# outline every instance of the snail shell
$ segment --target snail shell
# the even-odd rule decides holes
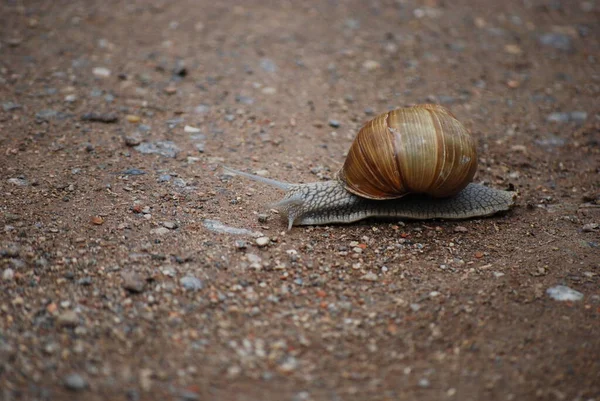
[[[439,105],[426,104],[397,109],[380,115],[368,122],[357,134],[342,168],[338,174],[338,178],[349,192],[368,199],[388,199],[399,198],[411,193],[421,193],[436,197],[447,197],[455,195],[467,186],[472,180],[477,168],[476,144],[469,132],[455,117],[451,112]]]

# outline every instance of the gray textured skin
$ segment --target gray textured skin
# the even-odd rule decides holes
[[[303,184],[293,184],[272,180],[228,168],[224,168],[227,172],[244,176],[279,188],[286,191],[284,198],[272,206],[287,216],[289,228],[295,225],[318,225],[334,223],[350,223],[370,217],[404,219],[464,219],[488,216],[508,210],[514,206],[516,196],[515,192],[503,191],[472,183],[455,196],[450,198],[432,198],[422,195],[409,195],[403,198],[388,200],[371,200],[359,197],[345,190],[341,183],[336,180]]]

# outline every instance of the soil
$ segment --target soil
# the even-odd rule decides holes
[[[518,0],[278,1],[29,1],[0,3],[0,209],[0,398],[4,400],[502,400],[600,400],[600,4],[596,1]],[[395,107],[424,102],[444,104],[469,128],[478,141],[479,167],[475,181],[518,191],[518,206],[504,215],[465,221],[369,221],[348,225],[288,228],[269,206],[283,195],[279,190],[223,173],[222,164],[289,182],[328,180],[339,169],[356,131],[374,115]],[[578,291],[565,302],[551,296],[557,284]],[[221,222],[230,232],[217,232]]]

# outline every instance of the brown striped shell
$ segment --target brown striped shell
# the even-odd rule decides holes
[[[393,110],[380,115],[368,122],[358,133],[350,149],[344,164],[338,175],[348,191],[360,196],[371,199],[386,199],[399,198],[409,193],[424,193],[436,197],[448,197],[456,194],[468,185],[472,180],[477,168],[476,144],[467,129],[445,108],[438,105],[425,104]]]

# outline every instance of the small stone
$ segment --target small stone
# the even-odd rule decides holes
[[[592,232],[600,227],[598,223],[588,223],[583,226],[582,229],[583,232]]]
[[[581,293],[566,286],[559,285],[554,287],[548,288],[546,292],[549,296],[555,300],[560,301],[581,301],[585,296]]]
[[[279,365],[279,369],[282,373],[287,374],[291,373],[295,370],[296,370],[299,364],[297,360],[294,356],[288,356],[288,357],[284,359],[282,363]]]
[[[173,69],[172,70],[173,75],[180,76],[178,77],[183,77],[187,76],[187,69],[185,66],[185,62],[182,60],[177,60]]]
[[[263,94],[268,95],[272,95],[276,93],[277,92],[276,88],[272,87],[264,87],[261,91]]]
[[[135,168],[132,168],[125,170],[121,173],[124,175],[136,176],[141,175],[145,175],[146,173],[145,171]]]
[[[22,108],[22,105],[12,102],[8,101],[10,102],[4,102],[2,105],[3,110],[6,112],[12,111],[15,110]]]
[[[563,112],[555,112],[550,114],[549,114],[546,119],[547,121],[552,122],[556,122],[565,123],[569,121],[570,117],[569,113]]]
[[[175,158],[180,151],[178,147],[174,142],[170,141],[155,141],[157,142],[149,143],[145,142],[134,147],[139,152],[145,154],[158,154],[164,157]]]
[[[141,121],[141,117],[137,115],[128,114],[127,116],[126,114],[126,120],[130,123],[138,123]]]
[[[169,221],[167,221],[162,223],[165,228],[172,230],[177,228],[178,227],[177,223]]]
[[[194,112],[197,114],[204,114],[209,112],[210,110],[210,106],[204,104],[200,104],[194,108]]]
[[[377,69],[380,67],[380,63],[374,60],[366,60],[363,64],[363,68],[368,71],[372,71]]]
[[[266,214],[258,214],[257,218],[259,223],[266,223],[268,220],[268,215]]]
[[[177,88],[173,86],[168,86],[163,89],[163,90],[166,94],[171,95],[177,93]]]
[[[550,32],[552,33],[547,33],[540,35],[539,40],[541,44],[552,47],[559,50],[566,51],[572,51],[573,47],[571,38],[567,34],[560,33]]]
[[[87,387],[87,383],[85,379],[80,375],[76,373],[72,373],[68,375],[67,375],[64,380],[64,384],[67,389],[74,391],[80,391],[86,388]]]
[[[93,216],[91,219],[91,223],[95,225],[102,225],[104,223],[104,219],[100,216]]]
[[[199,133],[202,131],[199,128],[187,125],[185,126],[184,127],[184,132],[189,133]]]
[[[422,378],[421,380],[420,378],[418,385],[422,388],[426,388],[430,387],[430,381],[426,378]]]
[[[136,134],[131,134],[133,135],[128,135],[124,137],[125,143],[126,145],[131,147],[139,145],[142,141],[142,139],[140,135]]]
[[[20,178],[11,178],[7,180],[8,183],[19,186],[27,186],[28,184],[27,180]]]
[[[522,53],[522,49],[518,45],[514,44],[508,44],[504,46],[504,48],[505,52],[509,54],[518,55]]]
[[[57,321],[59,326],[64,327],[75,327],[79,322],[79,318],[75,312],[71,310],[63,312],[59,315]]]
[[[570,113],[570,120],[578,123],[582,123],[586,121],[588,116],[586,111],[573,111],[571,112]]]
[[[334,128],[339,128],[341,124],[338,120],[332,119],[331,118],[328,122],[329,126],[333,127]]]
[[[495,278],[500,278],[504,276],[505,274],[501,272],[495,271],[494,270],[493,274]]]
[[[255,240],[257,246],[262,247],[266,246],[269,244],[270,240],[268,237],[260,237]]]
[[[92,71],[95,76],[102,78],[106,78],[110,76],[111,75],[111,71],[107,68],[103,67],[94,67]]]
[[[77,96],[74,94],[70,94],[66,96],[65,95],[64,101],[68,103],[73,103],[77,100]]]
[[[159,235],[164,235],[169,233],[170,231],[170,229],[166,227],[158,227],[158,228],[151,230],[151,234],[152,233]]]
[[[121,274],[123,281],[123,285],[122,283],[123,288],[131,292],[136,293],[140,293],[144,291],[146,283],[142,276],[139,273],[131,271],[126,271]]]
[[[462,226],[456,226],[453,231],[456,233],[464,233],[468,232],[468,229],[466,227]]]
[[[246,256],[247,259],[250,264],[250,268],[251,267],[255,269],[260,269],[261,267],[262,259],[258,255],[250,253],[249,252]]]
[[[361,277],[362,280],[367,281],[374,282],[378,280],[378,275],[372,272],[369,272],[367,273]]]
[[[246,249],[247,248],[247,244],[246,241],[242,240],[236,240],[235,243],[236,248],[240,250]]]
[[[8,268],[4,270],[2,276],[3,281],[11,281],[14,277],[14,273],[13,269],[9,268]]]
[[[270,73],[274,73],[277,71],[277,67],[276,63],[272,60],[267,58],[263,58],[260,62],[260,67],[265,71]]]
[[[186,276],[180,279],[180,283],[186,290],[190,291],[194,291],[199,290],[203,288],[203,282],[199,279],[193,276]]]
[[[107,123],[116,123],[118,120],[118,116],[114,113],[106,113],[90,112],[82,115],[81,118],[82,121],[96,122]]]

